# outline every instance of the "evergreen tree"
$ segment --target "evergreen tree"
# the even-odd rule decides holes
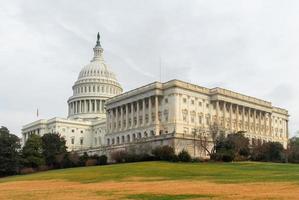
[[[9,133],[9,130],[5,127],[2,126],[0,129],[0,176],[12,175],[17,173],[19,166],[18,159],[19,161],[19,155],[18,151],[20,148],[19,138],[15,135]]]
[[[26,143],[22,150],[22,163],[24,167],[29,167],[36,168],[40,166],[45,164],[45,161],[42,152],[42,140],[40,136],[34,134],[30,136],[26,142]]]
[[[46,163],[49,167],[58,167],[61,165],[60,160],[58,157],[60,157],[65,154],[66,154],[66,148],[65,144],[66,142],[59,134],[55,134],[49,133],[42,136],[42,145],[43,153]]]

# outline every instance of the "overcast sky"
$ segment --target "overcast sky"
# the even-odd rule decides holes
[[[299,0],[292,0],[249,0],[204,0],[167,0],[147,1],[143,0],[69,1],[0,0],[0,125],[6,126],[14,133],[20,136],[22,125],[38,119],[35,110],[39,109],[40,118],[67,117],[67,100],[72,94],[71,88],[83,66],[91,60],[97,32],[101,33],[101,43],[104,49],[105,60],[116,74],[125,91],[159,80],[159,57],[162,61],[162,82],[175,78],[207,87],[221,87],[270,101],[276,106],[288,109],[290,114],[290,131],[292,135],[299,127],[299,95],[298,91],[299,59]]]

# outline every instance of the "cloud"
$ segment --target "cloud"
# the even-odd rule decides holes
[[[106,1],[93,0],[89,1],[43,1],[31,0],[25,1],[13,0],[0,3],[0,81],[0,124],[5,125],[15,133],[20,134],[21,126],[35,119],[35,112],[38,107],[42,118],[67,115],[67,99],[72,93],[71,88],[83,66],[91,60],[96,32],[101,32],[101,41],[107,63],[116,73],[125,91],[159,79],[160,57],[162,61],[162,81],[176,78],[208,87],[223,87],[270,101],[276,106],[287,108],[291,112],[290,129],[292,133],[299,129],[299,105],[299,95],[296,91],[299,85],[297,80],[299,60],[299,32],[298,15],[299,2],[294,0],[286,1],[279,0],[267,1],[254,0],[250,1],[231,0],[227,1],[212,1],[197,0],[183,1],[175,0],[157,1],[134,0],[120,1],[116,0]]]

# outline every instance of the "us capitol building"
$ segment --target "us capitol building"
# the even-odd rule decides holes
[[[221,88],[207,88],[178,80],[171,80],[165,83],[154,82],[124,93],[122,88],[115,75],[105,63],[103,56],[103,49],[100,43],[100,37],[98,33],[96,45],[93,49],[94,55],[90,63],[84,67],[79,74],[78,79],[73,86],[73,94],[68,100],[68,118],[62,118],[42,119],[22,126],[23,145],[31,134],[37,134],[41,136],[47,133],[57,133],[64,137],[69,151],[87,152],[91,154],[108,154],[114,151],[127,148],[133,145],[140,145],[149,149],[159,145],[170,145],[178,152],[184,149],[189,151],[190,155],[197,157],[206,157],[208,152],[202,147],[203,133],[205,139],[210,137],[209,130],[212,124],[215,124],[227,133],[242,131],[249,140],[251,144],[259,142],[274,141],[282,143],[286,148],[288,137],[288,110],[272,106],[271,102],[266,101]]]

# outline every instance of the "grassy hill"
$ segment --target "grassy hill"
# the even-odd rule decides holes
[[[244,162],[234,163],[180,163],[158,162],[143,162],[139,163],[117,164],[114,165],[87,167],[47,171],[34,174],[9,177],[0,179],[0,189],[3,191],[1,187],[22,182],[31,183],[35,183],[38,181],[59,181],[75,183],[83,185],[95,183],[106,187],[108,183],[115,182],[118,184],[125,184],[129,185],[137,182],[141,182],[145,185],[150,184],[155,182],[160,184],[167,183],[171,184],[175,182],[178,183],[191,183],[190,187],[192,187],[192,183],[206,182],[218,185],[227,185],[231,184],[236,186],[239,184],[257,183],[282,184],[288,183],[299,187],[299,165],[291,164],[267,163]],[[125,196],[124,199],[191,199],[214,198],[212,193],[197,193],[179,194],[172,196],[166,192],[165,194],[152,194],[144,193],[138,194],[139,189],[135,193]],[[104,193],[109,197],[111,190],[107,189]],[[155,197],[150,195],[156,195]],[[6,198],[7,196],[2,196]],[[0,196],[1,199],[1,191]]]
[[[286,181],[299,182],[299,165],[293,164],[270,163],[250,162],[224,163],[181,163],[159,162],[141,162],[137,163],[132,163],[108,165],[104,166],[84,167],[47,171],[34,174],[9,177],[0,179],[0,183],[8,181],[41,180],[47,180],[56,179],[71,181],[77,181],[83,183],[87,183],[107,181],[118,181],[125,180],[136,177],[151,178],[151,180],[156,177],[157,179],[174,180],[190,179],[195,180],[206,180],[225,183],[246,182],[259,182]]]

